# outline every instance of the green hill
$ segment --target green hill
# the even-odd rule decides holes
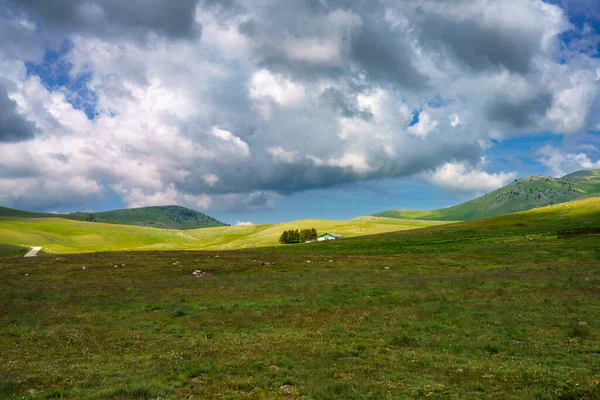
[[[575,172],[560,178],[555,178],[543,176],[530,176],[515,181],[503,187],[493,191],[473,200],[451,207],[435,210],[392,210],[374,214],[379,217],[410,219],[455,221],[460,220],[471,220],[513,213],[550,205],[586,198],[600,194],[600,169]]]
[[[600,229],[600,197],[586,199],[558,204],[506,215],[429,227],[415,230],[394,232],[315,244],[306,249],[301,246],[290,246],[278,248],[262,249],[271,252],[324,254],[391,255],[403,254],[414,255],[418,254],[438,257],[444,253],[455,253],[459,264],[464,257],[484,258],[492,254],[507,263],[514,261],[517,254],[522,253],[524,247],[530,248],[531,254],[542,252],[545,257],[553,255],[553,248],[568,243],[579,248],[577,256],[581,257],[583,253],[592,260],[600,260],[600,236],[596,234],[585,234],[569,236],[560,239],[559,234],[566,234],[579,228]],[[554,257],[555,261],[569,261],[568,256],[559,259]],[[585,253],[581,248],[586,248]],[[525,257],[521,254],[517,257]]]
[[[38,213],[23,211],[4,207],[0,207],[0,218],[61,218],[80,221],[97,222],[112,224],[117,224],[143,226],[170,229],[194,229],[212,227],[225,226],[227,225],[205,214],[180,206],[156,206],[149,207],[115,210],[95,213],[79,212],[68,214],[60,214]]]
[[[62,218],[0,218],[0,243],[21,246],[42,246],[44,252],[55,253],[72,253],[104,251],[145,250],[215,250],[245,248],[279,245],[278,238],[284,230],[314,228],[321,233],[334,232],[349,237],[434,226],[447,223],[438,221],[422,221],[391,219],[374,217],[361,217],[345,221],[305,220],[273,225],[229,226],[187,230],[156,229],[148,227],[98,223],[83,221],[75,221]]]

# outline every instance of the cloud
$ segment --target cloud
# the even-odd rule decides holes
[[[44,28],[51,32],[85,34],[97,36],[130,37],[143,37],[149,33],[153,33],[175,39],[192,37],[196,33],[198,28],[195,24],[195,12],[197,0],[179,0],[175,2],[167,2],[160,0],[130,0],[125,2],[118,0],[94,0],[83,2],[68,0],[59,0],[51,2],[31,0],[8,1],[13,8],[22,10],[42,23]]]
[[[509,172],[489,173],[476,167],[463,162],[451,162],[445,164],[433,171],[424,173],[420,175],[424,180],[452,191],[461,192],[474,192],[481,193],[493,190],[505,185],[517,177],[517,173],[513,172]]]
[[[588,169],[600,168],[600,157],[594,161],[589,155],[584,152],[570,152],[551,146],[545,146],[537,151],[538,156],[538,161],[543,165],[548,168],[550,174],[556,177],[560,177],[579,170]]]
[[[33,138],[37,132],[35,124],[27,120],[24,115],[19,112],[18,104],[10,98],[6,87],[2,85],[2,81],[0,78],[0,142],[14,142],[25,141]]]
[[[495,140],[541,133],[580,137],[600,126],[600,105],[597,79],[600,63],[590,45],[595,42],[593,29],[572,27],[562,7],[537,0],[456,0],[452,2],[397,0],[387,2],[232,0],[122,2],[107,0],[41,2],[0,0],[0,56],[0,122],[0,178],[3,183],[3,204],[25,204],[46,210],[68,203],[74,207],[113,189],[127,205],[180,204],[208,211],[257,210],[273,208],[279,195],[380,179],[417,175],[449,190],[484,191],[510,180],[512,172],[487,173],[480,158],[494,151]],[[10,191],[52,181],[63,193]],[[52,56],[66,42],[58,60]]]
[[[241,221],[237,220],[235,225],[238,226],[252,226],[255,224],[249,221]]]

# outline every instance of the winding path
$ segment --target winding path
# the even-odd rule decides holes
[[[41,247],[33,247],[28,253],[23,256],[26,257],[36,257],[38,252],[43,248]]]

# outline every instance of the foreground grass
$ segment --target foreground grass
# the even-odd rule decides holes
[[[31,248],[16,245],[8,244],[4,244],[0,243],[0,258],[9,257],[17,257],[25,255],[30,249]]]
[[[597,219],[598,209],[579,205],[553,211],[554,223],[544,224],[549,214],[522,215],[519,227],[508,220],[487,220],[476,226],[434,228],[314,245],[287,246],[272,252],[161,252],[80,254],[0,261],[0,398],[28,398],[181,399],[297,398],[318,399],[350,398],[571,399],[600,398],[600,256],[600,241],[597,235],[563,239],[549,234],[549,226],[563,227]],[[202,277],[191,276],[193,269],[208,272]]]
[[[64,253],[103,251],[144,250],[209,250],[230,249],[279,245],[278,239],[282,232],[289,229],[315,228],[322,233],[330,231],[349,237],[440,225],[445,222],[404,220],[370,217],[362,217],[346,221],[305,220],[273,225],[260,225],[208,228],[182,231],[144,227],[76,221],[58,218],[0,218],[0,242],[13,245],[43,246],[45,252]]]
[[[133,399],[259,399],[290,398],[323,399],[349,398],[524,399],[600,399],[600,238],[596,235],[557,239],[556,229],[600,224],[599,199],[563,205],[500,218],[317,244],[232,252],[141,252],[46,255],[33,259],[0,259],[0,398]],[[199,278],[191,275],[196,269],[204,272]]]
[[[108,399],[157,398],[264,398],[289,397],[279,388],[288,384],[290,397],[327,398],[560,398],[570,399],[599,396],[600,349],[598,342],[600,276],[597,262],[545,262],[534,265],[513,260],[505,266],[498,260],[421,259],[417,256],[387,257],[360,256],[327,258],[304,256],[292,260],[284,256],[249,254],[168,253],[100,254],[2,262],[0,330],[0,398],[104,398]],[[210,270],[210,276],[191,277],[190,269]],[[127,264],[115,270],[114,263]]]

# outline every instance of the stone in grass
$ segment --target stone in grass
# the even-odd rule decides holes
[[[192,273],[193,276],[196,277],[201,277],[209,275],[207,274],[209,273],[204,271],[198,270],[194,270]]]
[[[82,270],[86,270],[88,268],[86,266],[82,266],[81,268]]]
[[[289,385],[281,385],[279,389],[282,394],[291,396],[292,395],[297,395],[297,391],[293,386]]]

